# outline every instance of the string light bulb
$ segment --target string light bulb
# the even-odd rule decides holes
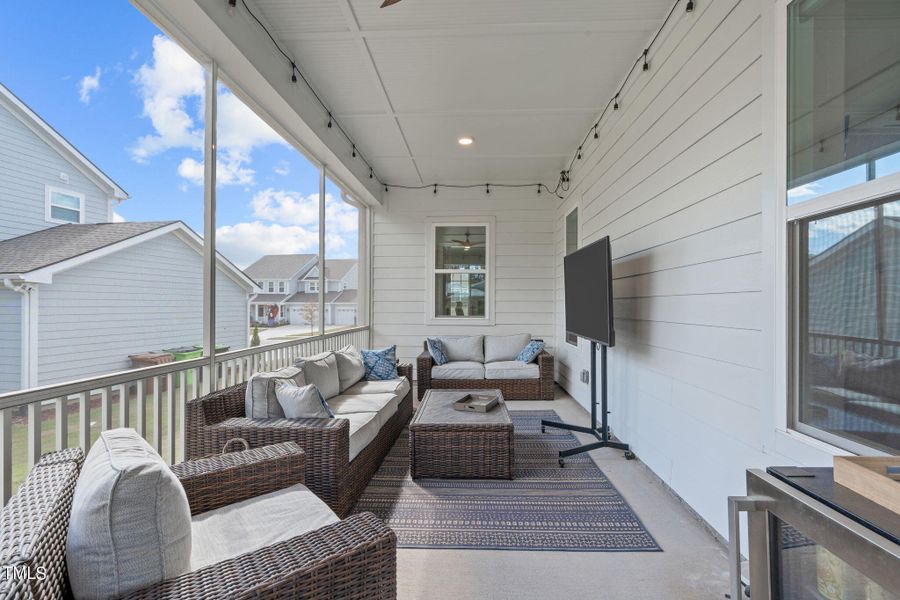
[[[619,108],[618,99],[619,95],[618,92],[615,96],[614,100],[614,104],[613,108],[614,110],[618,110]]]
[[[537,194],[540,195],[541,193],[541,184],[538,184],[537,187]]]
[[[643,51],[643,68],[642,66],[643,71],[648,71],[649,69],[648,56],[649,48]]]
[[[298,82],[297,81],[296,70],[296,66],[294,62],[292,62],[291,65],[291,81],[294,83]]]
[[[436,183],[434,184],[433,193],[435,195],[437,195],[438,191],[438,184]]]
[[[351,146],[353,147],[352,148],[351,157],[355,158],[357,155],[355,144]]]
[[[385,192],[389,192],[389,186],[386,184],[385,183],[384,190]]]
[[[582,146],[579,146],[577,152],[577,159],[580,160],[582,159]]]
[[[369,174],[369,178],[372,179],[374,178],[374,172],[372,168],[370,166]]]
[[[332,128],[333,126],[333,120],[332,115],[329,111],[328,114],[328,119],[327,126],[328,128]]]
[[[490,185],[491,184],[487,183],[485,185],[486,194],[490,194]]]
[[[693,12],[694,8],[694,4],[693,0],[688,0],[686,4],[686,12]]]
[[[228,5],[227,12],[229,16],[233,16],[235,13],[237,0],[228,0]]]
[[[599,123],[595,123],[594,128],[593,126],[594,131],[593,136],[595,140],[598,139],[599,139],[598,127]]]

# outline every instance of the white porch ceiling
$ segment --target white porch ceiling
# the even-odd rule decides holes
[[[379,0],[248,0],[334,113],[383,180],[393,184],[534,182],[540,180],[552,185],[569,156],[670,8],[670,0],[407,0],[381,10]],[[456,140],[465,133],[476,139],[469,148],[460,147]]]

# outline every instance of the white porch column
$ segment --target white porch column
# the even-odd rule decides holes
[[[215,359],[215,332],[216,312],[215,308],[216,294],[215,234],[216,216],[216,153],[217,99],[216,89],[217,79],[217,64],[213,62],[206,67],[205,98],[204,176],[204,234],[203,257],[203,337],[204,355],[209,358],[209,364],[204,367],[202,393],[206,394],[216,389],[217,383]]]

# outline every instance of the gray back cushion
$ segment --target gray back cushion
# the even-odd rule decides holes
[[[283,368],[279,370],[270,372],[262,372],[254,374],[247,383],[245,394],[245,416],[254,419],[277,418],[284,418],[285,415],[276,397],[275,384],[277,380],[286,380],[294,385],[301,386],[306,384],[302,369],[294,366]]]
[[[334,352],[337,364],[341,393],[358,382],[365,376],[365,368],[362,355],[358,349],[349,344],[340,350]]]
[[[484,343],[485,363],[515,360],[517,355],[531,340],[531,335],[527,333],[502,336],[485,336]]]
[[[132,429],[114,429],[102,433],[89,452],[76,485],[66,543],[66,558],[70,582],[75,599],[92,599],[118,597],[190,571],[191,539],[191,517],[187,497],[179,481],[154,449]]]
[[[477,336],[455,337],[440,337],[449,361],[453,362],[460,361],[465,361],[484,362],[484,336]]]
[[[296,386],[280,379],[276,384],[276,393],[278,401],[285,413],[286,417],[290,419],[313,418],[330,418],[334,416],[321,396],[315,385]]]
[[[326,400],[340,394],[341,388],[337,360],[333,352],[326,352],[321,354],[307,358],[298,359],[295,365],[302,368],[306,383],[315,384]]]

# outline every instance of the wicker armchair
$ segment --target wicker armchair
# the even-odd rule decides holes
[[[364,513],[250,553],[194,571],[128,595],[131,599],[265,598],[344,599],[396,599],[396,535],[372,514]],[[74,488],[85,456],[81,449],[69,449],[45,455],[0,514],[0,598],[71,598],[64,553]],[[193,515],[303,482],[303,451],[295,444],[288,443],[184,463],[172,467],[185,489]]]
[[[412,391],[401,400],[397,411],[381,429],[376,437],[353,461],[349,461],[349,422],[345,419],[250,419],[245,417],[245,384],[239,384],[191,401],[187,405],[186,433],[187,459],[196,459],[218,453],[227,441],[234,438],[243,438],[253,448],[289,441],[297,443],[306,453],[305,484],[341,518],[348,514],[409,420],[412,414]],[[412,365],[398,365],[398,373],[412,382]]]
[[[539,379],[431,379],[432,368],[435,364],[425,342],[423,351],[417,358],[417,394],[419,400],[423,399],[427,389],[500,389],[503,395],[504,400],[553,400],[555,396],[555,363],[553,355],[545,350],[540,353],[536,359],[539,367]]]

